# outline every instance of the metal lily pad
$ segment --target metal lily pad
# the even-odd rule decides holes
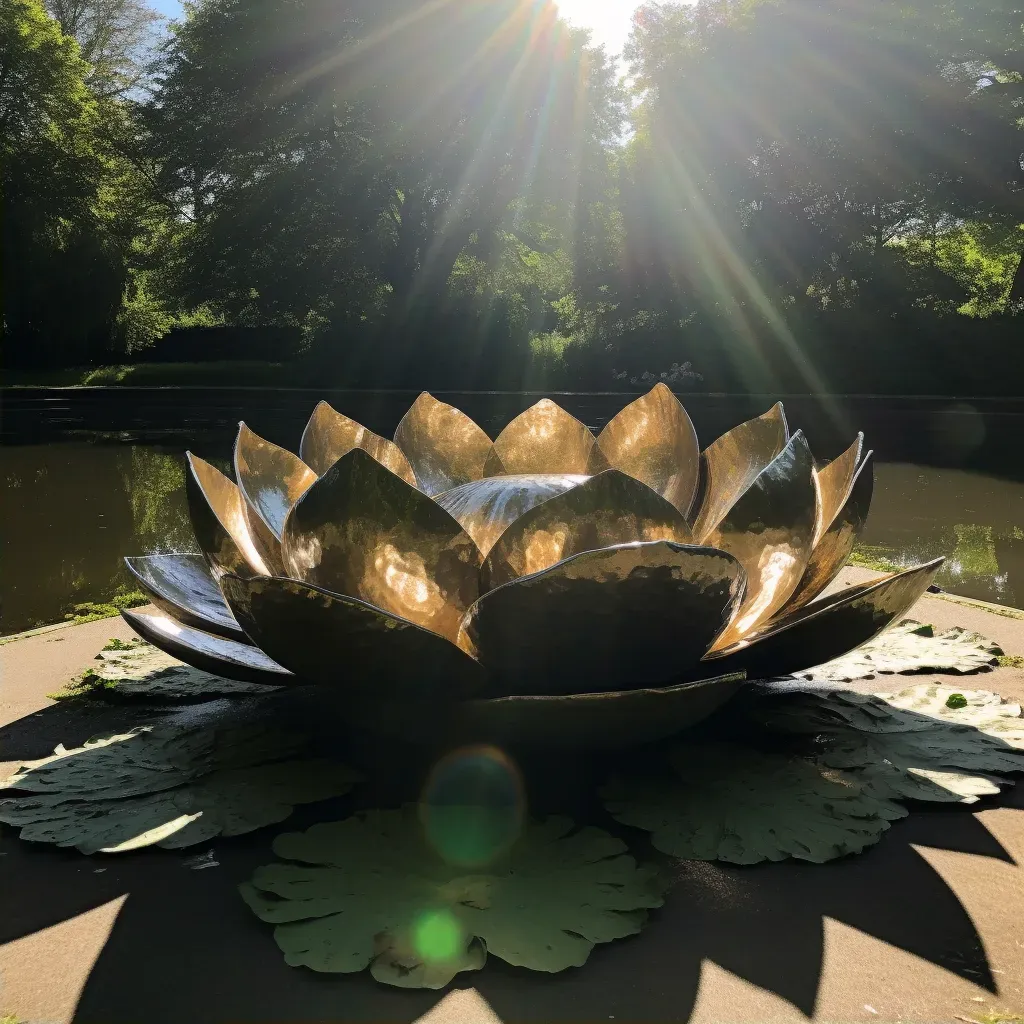
[[[205,841],[217,835],[237,835],[285,819],[295,803],[311,802],[346,793],[357,778],[349,768],[326,760],[288,760],[304,746],[302,737],[257,726],[210,728],[159,726],[98,738],[80,748],[58,751],[53,756],[21,767],[2,787],[28,794],[0,800],[0,821],[21,828],[21,839],[75,847],[84,853],[126,851],[150,845],[177,848]]]
[[[249,697],[276,692],[280,687],[225,678],[187,665],[145,642],[140,642],[127,648],[101,651],[96,662],[86,671],[76,688],[80,694],[92,690],[122,698],[133,698],[147,700],[199,700],[223,697]]]
[[[907,814],[899,805],[878,799],[858,785],[808,759],[759,752],[749,747],[723,742],[703,742],[678,746],[670,753],[672,776],[632,775],[613,779],[602,791],[605,806],[617,821],[651,832],[652,845],[663,852],[683,859],[714,860],[745,864],[792,858],[820,863],[865,849],[879,840],[891,821]]]
[[[817,667],[797,673],[800,678],[817,681],[842,682],[873,678],[880,674],[905,673],[929,671],[956,673],[971,673],[990,670],[997,662],[997,658],[1002,652],[998,645],[978,634],[954,627],[936,635],[930,625],[923,625],[912,620],[907,620],[897,626],[893,626],[861,646],[838,658]]]
[[[529,822],[511,848],[491,863],[472,872],[446,863],[428,844],[417,808],[374,810],[337,822],[316,825],[305,832],[278,836],[273,851],[288,862],[262,866],[240,892],[260,919],[275,924],[275,938],[288,964],[320,971],[349,973],[368,968],[376,980],[401,987],[443,988],[459,971],[480,969],[488,952],[513,965],[551,973],[584,964],[595,945],[639,932],[649,909],[663,903],[651,869],[637,867],[623,842],[594,827],[577,830],[568,818],[550,818],[543,822]]]
[[[1016,748],[981,729],[940,726],[933,729],[912,732],[852,733],[832,737],[821,762],[831,767],[845,769],[869,792],[882,799],[915,799],[929,801],[972,803],[982,796],[998,794],[1001,786],[1013,785],[1011,780],[1000,778],[998,773],[1024,772],[1024,727],[1019,731],[1020,747]]]

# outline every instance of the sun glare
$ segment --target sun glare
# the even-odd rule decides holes
[[[630,31],[632,15],[638,4],[638,0],[556,0],[560,12],[565,19],[578,26],[588,28],[591,32],[594,43],[604,45],[609,53],[620,53]]]

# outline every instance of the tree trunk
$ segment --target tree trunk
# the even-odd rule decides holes
[[[1016,269],[1010,290],[1008,303],[1011,307],[1024,302],[1024,254],[1022,254],[1020,261]]]

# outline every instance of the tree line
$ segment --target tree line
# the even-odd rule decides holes
[[[132,361],[198,330],[272,339],[281,360],[318,380],[355,385],[632,388],[658,377],[678,386],[752,390],[928,390],[971,381],[1004,394],[1023,365],[1017,312],[1024,303],[1024,14],[1015,0],[698,0],[696,4],[646,3],[639,8],[621,62],[562,20],[551,0],[199,0],[167,27],[139,0],[0,0],[0,172],[3,176],[3,354],[7,367],[73,366]]]

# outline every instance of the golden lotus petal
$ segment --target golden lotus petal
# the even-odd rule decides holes
[[[198,545],[215,572],[230,571],[241,575],[266,574],[270,571],[256,547],[246,519],[244,501],[236,484],[213,466],[187,451],[187,471],[185,475],[185,488],[190,519]]]
[[[852,587],[779,618],[764,631],[722,650],[709,653],[705,659],[716,671],[746,671],[748,679],[770,678],[785,675],[815,667],[847,653],[876,636],[892,623],[903,618],[927,589],[944,560],[938,559],[859,586]]]
[[[729,510],[763,470],[778,456],[790,439],[782,403],[777,403],[771,410],[730,430],[707,447],[702,456],[705,477],[703,501],[693,527],[693,536],[697,542],[704,543]]]
[[[259,648],[210,634],[182,623],[162,613],[154,614],[122,609],[120,614],[138,635],[164,652],[193,667],[227,678],[280,686],[301,682],[288,670],[274,661]]]
[[[785,616],[810,602],[836,577],[847,561],[868,515],[873,489],[873,468],[871,457],[873,453],[869,451],[861,460],[845,503],[816,543],[799,585],[777,616]]]
[[[746,593],[735,619],[715,643],[715,650],[735,642],[769,619],[793,593],[801,579],[811,556],[817,506],[813,472],[813,457],[801,431],[797,431],[779,455],[758,475],[709,536],[708,545],[732,553],[743,566],[747,576]]]
[[[815,480],[818,497],[818,512],[814,540],[815,546],[844,506],[851,492],[861,457],[864,435],[859,433],[853,444],[843,453],[835,459],[815,471]]]
[[[485,476],[484,465],[492,446],[490,437],[471,419],[459,410],[423,391],[404,415],[395,432],[395,442],[407,458],[415,474],[416,485],[428,495],[435,495],[459,485]]]
[[[543,399],[526,410],[510,422],[497,437],[484,469],[484,475],[566,474],[579,475],[598,472],[607,467],[599,450],[594,454],[597,441],[592,432],[580,421],[549,399]],[[592,463],[592,454],[597,463]]]
[[[284,566],[281,551],[281,542],[285,520],[291,507],[317,479],[316,475],[298,456],[258,436],[242,422],[239,426],[234,452],[235,474],[244,503],[246,520],[257,549],[273,573],[282,573]]]
[[[495,542],[510,525],[535,506],[587,480],[585,475],[534,474],[530,475],[497,476],[469,482],[435,496],[434,500],[451,514],[471,537],[483,556],[487,555]]]
[[[318,476],[322,476],[336,461],[353,448],[361,448],[391,471],[411,485],[416,486],[416,477],[406,456],[395,443],[380,436],[357,422],[333,409],[328,403],[321,401],[316,407],[303,433],[300,445],[300,457]]]
[[[444,508],[391,472],[361,449],[353,449],[311,486],[291,510],[284,532],[283,553],[288,575],[368,603],[455,641],[462,615],[478,595],[478,572],[482,557],[471,538]]]
[[[178,621],[202,630],[244,643],[249,643],[249,639],[234,618],[204,557],[193,554],[158,554],[148,556],[126,557],[124,561],[129,571],[158,608]]]
[[[381,702],[391,696],[407,700],[449,700],[483,693],[485,682],[481,668],[451,642],[407,620],[389,614],[366,603],[297,580],[277,578],[243,578],[227,574],[222,580],[223,591],[238,619],[260,648],[289,668],[301,679],[338,688],[354,699],[365,696]]]
[[[709,645],[730,619],[743,591],[743,571],[737,560],[723,551],[661,541],[620,545],[576,554],[540,572],[508,583],[483,595],[467,612],[459,638],[460,647],[481,662],[506,694],[556,694],[605,691],[664,685],[697,666]]]
[[[435,709],[414,704],[406,700],[377,703],[356,709],[355,716],[360,724],[377,733],[415,742],[421,739],[425,730],[452,746],[471,743],[520,744],[566,748],[612,749],[654,742],[676,734],[708,717],[735,695],[743,684],[744,673],[733,674],[665,687],[576,694],[512,696],[488,699],[473,699]]]
[[[700,468],[698,440],[692,422],[681,404],[665,384],[659,382],[649,393],[629,404],[606,424],[597,439],[598,448],[610,467],[621,471],[643,482],[667,499],[685,516],[689,514],[697,489]]]
[[[617,470],[607,470],[532,508],[509,526],[494,544],[484,561],[481,573],[481,591],[486,592],[517,578],[542,571],[578,553],[623,544],[666,540],[689,545],[692,537],[683,516],[670,502],[641,482]]]

